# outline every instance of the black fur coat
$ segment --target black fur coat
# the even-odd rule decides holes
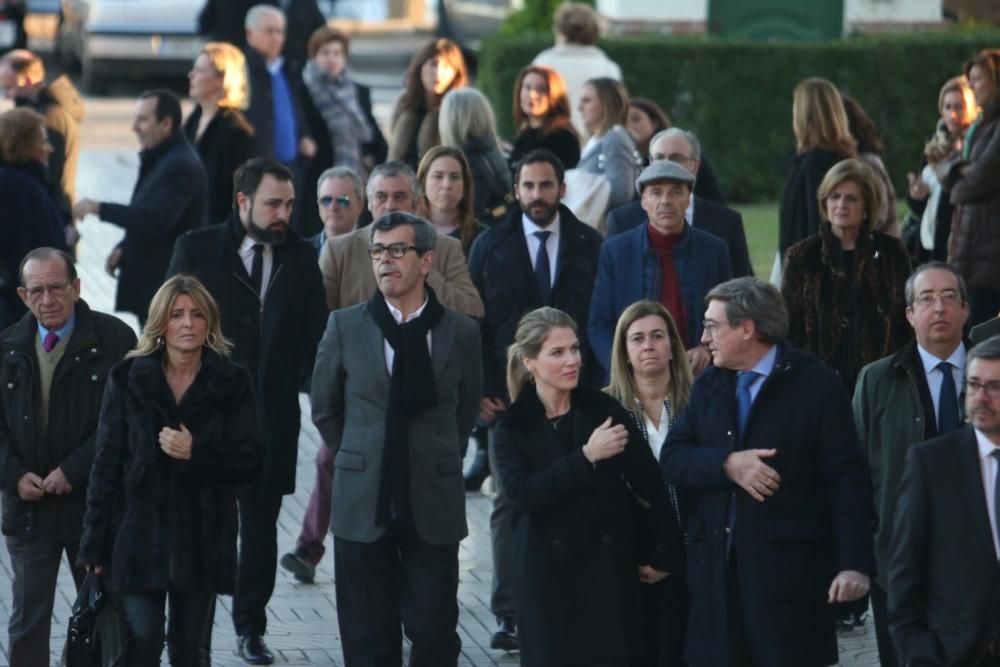
[[[235,491],[256,481],[263,457],[251,380],[246,370],[204,347],[200,371],[178,406],[167,384],[162,365],[162,352],[125,360],[112,369],[105,392],[97,434],[96,453],[89,484],[83,536],[77,561],[82,565],[102,565],[113,591],[131,592],[173,589],[233,594],[235,584],[238,523]],[[191,460],[172,459],[159,448],[158,434],[165,425],[178,430],[182,422],[194,436]]]

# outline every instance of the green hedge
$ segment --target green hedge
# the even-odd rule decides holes
[[[715,165],[728,197],[735,201],[773,201],[780,196],[794,139],[791,127],[791,95],[796,82],[810,76],[826,77],[861,103],[876,123],[888,148],[884,159],[900,196],[904,191],[907,171],[914,171],[919,165],[922,147],[935,125],[937,95],[942,82],[961,72],[961,64],[982,47],[1000,47],[1000,32],[994,31],[925,33],[886,37],[859,37],[837,41],[809,43],[746,43],[706,38],[651,36],[606,39],[599,45],[621,65],[630,94],[657,100],[677,125],[696,132]],[[493,35],[485,41],[480,59],[478,84],[492,100],[503,137],[514,137],[511,113],[512,87],[518,70],[552,42],[548,34],[514,36]]]

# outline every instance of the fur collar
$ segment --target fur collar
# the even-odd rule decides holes
[[[119,382],[127,383],[129,390],[141,399],[159,404],[163,407],[173,409],[173,397],[168,387],[163,369],[163,359],[164,351],[160,349],[148,355],[127,359],[116,366],[112,371],[112,378]],[[242,369],[205,346],[202,352],[201,368],[183,400],[186,405],[193,405],[204,400],[216,401],[221,397],[234,392],[239,381],[238,375]]]
[[[544,418],[544,407],[539,398],[534,384],[528,384],[509,408],[505,420],[508,425],[515,430],[526,431],[535,428]],[[571,405],[580,408],[586,412],[607,410],[611,407],[620,405],[613,398],[595,389],[584,386],[579,386],[571,392]]]

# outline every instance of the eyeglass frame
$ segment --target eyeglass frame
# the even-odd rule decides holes
[[[61,295],[66,289],[72,285],[72,281],[67,281],[62,283],[52,283],[45,285],[41,285],[29,288],[23,288],[29,301],[35,301],[43,297],[46,292],[54,296]]]
[[[404,258],[407,252],[411,250],[415,251],[419,255],[423,254],[417,246],[408,244],[404,242],[397,242],[386,245],[380,244],[369,245],[368,250],[369,256],[373,261],[377,261],[381,259],[384,253],[388,252],[389,256],[394,259],[400,259]]]
[[[1000,399],[1000,381],[993,380],[983,383],[973,380],[966,379],[963,383],[966,396],[976,395],[981,389],[989,399]]]
[[[960,293],[955,290],[946,290],[939,293],[923,293],[915,297],[911,305],[911,309],[933,307],[936,302],[940,301],[943,306],[947,307],[964,305],[965,301]]]
[[[327,195],[322,197],[317,197],[317,203],[323,208],[331,208],[335,202],[341,209],[346,209],[350,207],[351,203],[351,199],[350,195],[332,196]]]

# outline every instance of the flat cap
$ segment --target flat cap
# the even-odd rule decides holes
[[[689,171],[678,163],[667,160],[658,160],[653,162],[642,171],[638,177],[635,185],[637,193],[641,195],[643,187],[647,184],[658,181],[666,180],[684,183],[688,184],[692,189],[695,182],[695,176]]]

